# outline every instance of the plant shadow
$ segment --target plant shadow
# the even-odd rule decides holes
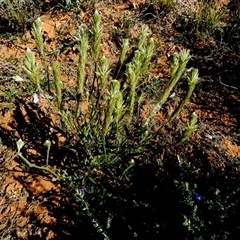
[[[228,159],[229,163],[225,165],[224,171],[210,163],[206,148],[209,149],[209,143],[192,145],[190,149],[186,149],[186,145],[178,145],[171,143],[163,144],[164,139],[174,133],[168,132],[153,141],[147,146],[147,151],[135,158],[136,165],[123,176],[124,167],[117,171],[108,166],[106,170],[106,176],[96,183],[86,182],[86,188],[85,199],[91,207],[93,215],[104,227],[109,216],[113,217],[108,232],[112,239],[158,239],[162,237],[166,239],[186,239],[186,236],[208,236],[209,232],[217,234],[219,230],[216,225],[221,226],[221,230],[233,234],[238,233],[238,222],[232,222],[229,217],[239,215],[238,200],[234,200],[239,194],[239,164],[233,159]],[[44,222],[37,213],[31,213],[29,222],[33,222],[35,231],[28,239],[46,239],[50,231],[54,233],[53,239],[102,239],[81,205],[76,202],[74,188],[65,182],[56,181],[56,189],[49,189],[36,194],[32,186],[32,182],[39,182],[39,176],[52,183],[52,178],[48,173],[32,168],[23,169],[24,175],[14,178],[27,190],[29,201],[36,198],[47,209],[48,215],[55,219],[51,222]],[[12,130],[7,130],[1,127],[0,131],[3,144],[15,151],[16,147],[16,142],[20,137],[26,144],[22,154],[34,164],[41,166],[45,165],[46,148],[43,143],[49,139],[52,143],[49,164],[56,169],[68,171],[72,175],[76,155],[70,150],[59,142],[59,134],[64,135],[61,129],[53,125],[52,120],[40,107],[33,104],[28,104],[20,98],[16,98],[16,106],[10,126]],[[195,219],[196,228],[194,234],[184,226],[184,216],[191,217],[194,205],[198,207],[201,220]],[[219,208],[228,204],[231,206],[228,210],[229,215],[223,215],[224,221],[219,221]],[[203,197],[202,201],[197,202],[194,198],[194,192],[199,192]],[[216,195],[217,188],[221,192],[221,196]],[[208,207],[218,204],[220,205],[212,209]],[[181,156],[182,162],[178,160],[177,156]],[[204,223],[205,231],[200,226]],[[15,159],[21,164],[21,159]],[[161,158],[162,151],[166,152]],[[85,167],[79,164],[78,168]],[[229,220],[232,224],[226,224]]]

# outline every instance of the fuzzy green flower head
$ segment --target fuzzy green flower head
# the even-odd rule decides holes
[[[97,74],[100,78],[100,84],[102,89],[104,89],[106,86],[109,73],[110,75],[111,69],[109,69],[109,65],[108,60],[104,55],[100,60],[100,64],[99,69],[97,73]]]
[[[174,77],[178,70],[179,66],[179,53],[175,52],[173,55],[173,58],[171,64],[171,78],[175,78]]]
[[[137,47],[137,49],[142,49],[144,43],[148,35],[149,29],[147,25],[143,25],[141,32],[140,31]]]
[[[193,68],[191,72],[189,78],[188,76],[187,80],[190,85],[193,84],[197,84],[199,81],[199,73],[198,69]]]
[[[108,59],[104,56],[103,56],[100,61],[101,68],[102,72],[101,72],[103,75],[107,73],[108,73],[109,69]]]
[[[34,22],[32,32],[33,35],[38,34],[38,35],[42,35],[42,29],[43,23],[40,18],[39,16]]]
[[[32,49],[27,48],[25,55],[24,61],[25,67],[27,71],[28,75],[29,74],[32,72],[32,68],[33,69],[36,62],[34,54],[31,50]]]
[[[174,52],[173,56],[172,65],[175,66],[179,64],[179,59],[180,57],[178,52]]]
[[[101,16],[97,10],[94,12],[93,19],[93,21],[95,29],[96,30],[100,31],[100,28]]]
[[[189,140],[190,137],[193,132],[197,129],[197,125],[198,117],[196,113],[194,111],[191,115],[190,119],[186,126],[185,130],[180,140],[180,143],[182,143]]]
[[[123,39],[122,48],[121,54],[120,57],[120,63],[122,64],[124,61],[125,60],[126,54],[129,49],[129,40],[127,39]]]
[[[134,75],[135,77],[134,66],[132,62],[131,62],[126,65],[127,71],[126,69],[127,75],[130,79],[134,79],[135,78]]]
[[[114,97],[119,93],[120,89],[120,82],[117,80],[113,80],[111,81],[110,96],[113,97]]]
[[[146,50],[147,56],[152,56],[154,51],[154,40],[155,39],[151,38],[148,43]]]
[[[124,103],[122,94],[119,90],[119,92],[115,94],[114,99],[114,112],[117,116],[118,114],[118,113],[122,112]]]
[[[179,54],[179,58],[181,62],[186,62],[191,58],[190,54],[190,50],[188,49],[185,49],[181,50]]]
[[[139,66],[141,66],[141,64],[144,59],[144,53],[142,51],[136,50],[135,53],[134,57],[132,62],[133,62],[134,67],[135,65],[135,69]]]
[[[189,122],[188,127],[195,128],[196,128],[197,120],[198,122],[198,117],[196,113],[194,111],[192,114]]]
[[[24,69],[26,69],[26,73],[29,74],[30,74],[36,70],[36,72],[39,68],[40,69],[39,65],[36,61],[34,53],[28,48],[27,48],[24,59]]]
[[[115,99],[116,97],[115,106],[114,113],[114,117],[116,121],[117,122],[118,122],[120,118],[121,118],[123,114],[124,104],[123,97],[121,92],[120,92],[116,95]]]
[[[28,76],[31,81],[32,85],[33,84],[37,91],[39,91],[40,87],[40,75],[39,77],[40,71],[40,65],[36,62],[34,54],[29,48],[27,48],[24,59],[24,64],[23,68],[25,72]]]
[[[144,60],[142,62],[142,73],[146,72],[150,63],[152,57],[154,53],[154,42],[153,38],[151,38],[148,43],[146,48],[143,53],[143,56]]]
[[[91,32],[92,30],[93,39],[93,43],[91,53],[92,58],[95,63],[97,62],[100,49],[101,37],[102,32],[101,29],[100,24],[101,20],[101,16],[98,11],[95,11],[94,15],[93,16],[93,26]]]
[[[44,53],[43,35],[43,28],[42,30],[43,23],[40,18],[37,18],[34,22],[33,27],[31,32],[35,40],[39,51],[40,51],[41,55],[45,54]]]

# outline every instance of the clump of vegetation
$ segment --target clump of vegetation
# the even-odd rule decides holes
[[[222,21],[226,16],[227,12],[226,9],[220,8],[219,6],[219,2],[217,1],[213,1],[212,3],[204,0],[200,0],[202,1],[198,2],[194,9],[192,9],[192,11],[193,27],[196,34],[200,39],[204,40],[208,37],[212,35],[216,30],[220,28]]]
[[[191,57],[189,49],[178,50],[170,57],[169,76],[165,82],[158,78],[156,82],[158,89],[154,91],[156,98],[149,100],[147,89],[155,88],[147,82],[149,66],[153,63],[156,51],[156,43],[151,36],[151,30],[144,24],[136,39],[118,39],[121,44],[117,63],[111,65],[108,57],[100,55],[103,32],[101,25],[101,14],[96,10],[93,15],[92,25],[88,27],[80,27],[72,37],[78,46],[78,60],[76,68],[75,89],[69,89],[62,77],[62,67],[59,61],[50,61],[44,39],[41,18],[35,19],[31,32],[36,43],[38,54],[28,48],[25,54],[22,68],[28,80],[15,76],[14,81],[20,81],[21,88],[0,89],[0,98],[5,102],[11,102],[16,94],[17,114],[22,106],[26,106],[26,114],[20,119],[16,118],[19,123],[15,128],[19,130],[16,155],[22,167],[33,173],[44,174],[66,188],[71,204],[67,203],[62,208],[69,204],[72,212],[71,219],[72,226],[76,228],[78,238],[80,229],[88,229],[81,231],[81,239],[158,239],[162,238],[173,239],[232,239],[239,234],[239,221],[234,219],[239,219],[239,163],[237,158],[226,161],[220,160],[226,171],[215,167],[205,156],[207,150],[199,147],[190,150],[197,141],[193,138],[198,137],[195,133],[201,124],[196,113],[185,109],[197,86],[200,81],[198,69],[194,68],[187,69]],[[193,18],[194,34],[205,41],[219,26],[225,14],[214,5],[202,1],[197,3]],[[170,12],[176,5],[178,1],[164,0],[149,1],[159,6],[162,11]],[[10,3],[8,10],[12,18],[25,26],[25,19],[14,15],[19,14],[13,6],[15,2],[5,1]],[[68,11],[76,1],[63,0],[57,3]],[[34,103],[29,104],[25,102],[25,95],[21,93],[23,87],[29,95],[34,95]],[[158,121],[159,114],[163,113],[173,101],[172,111],[164,115],[164,121]],[[12,227],[3,232],[7,237],[12,234]],[[0,233],[10,219],[5,218]],[[27,131],[22,127],[26,115]],[[138,6],[134,5],[132,10],[137,11]],[[59,194],[64,199],[65,191]],[[133,23],[127,21],[126,26]],[[181,93],[177,93],[180,85]],[[174,102],[174,94],[178,99]],[[213,145],[213,137],[209,136]],[[6,209],[6,204],[0,210]],[[114,28],[121,33],[121,29]],[[44,100],[44,107],[40,106]]]
[[[52,1],[30,0],[2,0],[0,3],[0,31],[6,35],[6,33],[24,32],[32,26],[32,22],[44,12],[48,10],[52,7],[57,8],[68,10],[74,9],[77,4],[81,3],[81,1],[64,0],[60,1],[50,0]]]
[[[40,1],[24,0],[19,1],[17,0],[4,0],[0,2],[0,17],[1,21],[3,24],[3,26],[0,25],[0,28],[4,28],[5,33],[6,32],[10,32],[10,33],[17,30],[20,32],[21,31],[25,31],[27,28],[34,20],[39,13],[39,9],[36,7],[39,2]]]
[[[101,15],[96,11],[93,16],[93,25],[91,29],[82,29],[76,34],[79,44],[79,59],[77,71],[77,79],[75,97],[75,107],[69,107],[68,103],[64,101],[63,92],[63,84],[61,79],[60,64],[56,61],[52,63],[56,101],[47,101],[59,116],[62,132],[66,138],[64,144],[75,153],[75,160],[71,164],[73,173],[68,173],[64,168],[54,172],[49,165],[49,156],[52,142],[48,140],[43,144],[47,147],[46,166],[39,166],[31,163],[21,152],[25,144],[21,139],[17,142],[18,150],[18,156],[30,167],[49,172],[56,179],[60,179],[66,182],[75,190],[76,198],[83,204],[88,216],[92,218],[93,223],[97,230],[104,235],[105,239],[109,239],[105,231],[92,214],[89,204],[84,198],[83,187],[87,186],[89,181],[94,181],[95,171],[101,171],[105,174],[117,166],[128,164],[120,170],[120,175],[114,177],[119,179],[119,184],[126,177],[131,168],[134,168],[136,162],[147,149],[154,135],[152,128],[155,116],[172,92],[173,88],[177,84],[185,70],[190,57],[189,51],[185,50],[174,54],[171,66],[171,74],[169,82],[152,107],[146,119],[142,119],[140,115],[136,115],[137,111],[137,106],[141,106],[136,97],[136,90],[140,81],[147,73],[148,67],[154,54],[154,42],[152,38],[148,39],[149,32],[148,28],[144,26],[138,38],[136,47],[131,48],[126,38],[123,42],[118,65],[114,72],[116,79],[112,79],[111,71],[108,61],[104,55],[100,60],[99,55],[102,31],[100,25]],[[48,100],[40,78],[40,66],[31,50],[27,49],[24,61],[24,70],[31,82],[39,99],[43,96]],[[172,121],[179,114],[190,97],[198,80],[198,71],[193,68],[188,78],[189,88],[184,98],[165,125]],[[45,59],[41,20],[39,18],[35,21],[32,32],[42,59],[45,66]],[[92,73],[92,85],[89,89],[85,85],[87,70]],[[92,69],[86,69],[86,59],[90,54],[93,65]],[[188,134],[184,133],[179,142],[188,140],[192,131],[188,130]],[[127,56],[132,51],[133,56],[130,62],[126,62]],[[84,166],[86,170],[83,175],[79,171]],[[87,112],[83,112],[83,105],[87,106]],[[195,129],[196,121],[190,126]],[[123,75],[121,69],[126,69]],[[123,83],[124,75],[127,77]]]

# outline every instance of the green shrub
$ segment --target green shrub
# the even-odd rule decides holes
[[[1,1],[0,2],[0,16],[1,22],[6,26],[0,26],[0,27],[5,29],[5,31],[9,31],[9,33],[11,29],[16,29],[19,31],[24,31],[32,23],[39,13],[39,8],[37,8],[37,3],[38,5],[39,1],[25,0],[3,0]]]
[[[47,153],[45,166],[34,165],[22,152],[25,143],[20,138],[17,143],[18,155],[29,167],[42,170],[51,174],[55,180],[59,179],[68,184],[75,192],[76,199],[85,211],[87,216],[91,219],[98,232],[102,234],[105,239],[110,239],[108,232],[113,215],[109,213],[106,217],[106,225],[96,217],[88,201],[85,197],[86,187],[90,182],[96,185],[96,172],[102,172],[100,181],[104,181],[104,176],[118,169],[113,178],[116,186],[122,182],[135,166],[136,161],[142,159],[156,133],[153,129],[154,125],[154,118],[156,114],[166,102],[171,93],[185,71],[190,55],[188,49],[174,54],[171,66],[171,73],[169,81],[151,108],[145,119],[138,115],[138,107],[141,106],[140,99],[136,97],[136,91],[140,81],[144,81],[150,63],[155,50],[153,39],[148,37],[149,31],[145,25],[142,29],[136,43],[136,47],[130,47],[129,40],[123,40],[118,64],[114,70],[114,79],[106,57],[99,58],[102,30],[100,26],[101,15],[96,11],[93,17],[92,29],[83,28],[75,36],[79,45],[79,58],[77,70],[77,77],[74,106],[67,103],[63,96],[64,87],[61,79],[60,66],[59,62],[47,63],[44,45],[42,38],[42,24],[39,18],[34,22],[32,33],[37,44],[41,59],[47,71],[48,65],[52,64],[55,97],[54,101],[48,99],[44,86],[40,79],[40,64],[31,50],[27,49],[24,60],[24,70],[33,85],[35,92],[39,97],[44,96],[52,108],[59,117],[59,123],[66,141],[62,144],[74,154],[74,160],[67,162],[66,169],[59,169],[54,172],[50,166],[50,154],[53,143],[48,139],[44,144]],[[188,88],[182,101],[166,122],[162,123],[162,127],[170,123],[179,114],[190,97],[198,81],[198,70],[193,68],[187,78]],[[197,117],[195,112],[187,125],[186,130],[178,142],[182,142],[188,140],[191,134],[196,128]],[[86,72],[88,72],[88,79],[91,83],[91,87],[85,86]],[[92,64],[90,68],[85,66],[90,56]],[[83,107],[87,107],[87,111],[83,111]],[[129,55],[133,56],[129,62]]]
[[[227,11],[223,8],[219,8],[218,3],[219,5],[218,1],[213,1],[213,3],[209,3],[204,0],[200,0],[202,1],[198,2],[194,9],[192,9],[193,28],[195,32],[200,39],[205,40],[205,39],[213,34],[215,30],[221,27],[221,23],[224,18],[226,15]]]

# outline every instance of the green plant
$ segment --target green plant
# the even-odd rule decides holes
[[[19,94],[20,93],[16,88],[15,86],[9,86],[6,90],[6,87],[2,86],[0,86],[0,99],[1,97],[3,101],[5,101],[9,102],[13,101],[15,95]]]
[[[68,104],[63,95],[64,86],[61,80],[60,63],[55,60],[52,65],[54,87],[55,101],[48,99],[40,78],[41,64],[37,62],[34,53],[28,48],[24,59],[24,70],[39,97],[43,96],[58,116],[62,132],[66,139],[63,144],[65,148],[69,149],[74,155],[74,161],[69,162],[65,169],[52,170],[49,156],[51,147],[53,143],[49,140],[43,143],[47,148],[47,155],[45,159],[45,166],[34,164],[24,154],[25,142],[19,138],[17,143],[18,155],[24,163],[30,167],[50,173],[56,179],[62,180],[74,190],[76,199],[81,202],[86,212],[99,232],[103,235],[105,239],[110,239],[107,233],[111,220],[111,215],[107,216],[107,226],[105,227],[94,215],[87,200],[80,194],[79,190],[90,182],[95,183],[94,175],[99,171],[104,173],[102,177],[116,168],[120,172],[116,177],[115,182],[121,183],[134,170],[135,162],[143,157],[150,143],[154,141],[152,127],[156,113],[168,99],[174,87],[180,79],[186,68],[190,55],[188,49],[174,54],[171,66],[171,76],[162,94],[157,98],[157,102],[149,114],[145,124],[141,124],[139,110],[144,95],[136,97],[139,84],[147,74],[148,68],[155,50],[154,40],[149,37],[149,29],[144,25],[136,42],[136,47],[130,47],[129,40],[123,40],[122,47],[114,79],[107,59],[104,55],[100,60],[99,56],[102,31],[100,25],[101,15],[96,11],[93,16],[93,24],[90,30],[85,28],[76,33],[79,47],[79,58],[77,72],[76,90],[73,94],[75,99],[74,106]],[[188,79],[189,87],[185,97],[168,122],[170,122],[179,114],[191,95],[198,80],[198,71],[193,69]],[[42,25],[41,20],[37,19],[32,30],[40,55],[40,60],[47,66],[42,37]],[[90,72],[88,79],[91,83],[91,87],[85,86],[86,72]],[[93,67],[86,66],[90,60]],[[124,82],[123,76],[126,75],[126,82]],[[130,50],[132,57],[128,58]],[[83,106],[88,110],[83,112]]]
[[[193,27],[195,32],[199,38],[204,40],[209,36],[213,34],[215,30],[219,28],[221,26],[221,22],[226,15],[227,11],[223,8],[224,9],[219,9],[218,5],[218,1],[214,1],[213,4],[207,2],[203,0],[201,0],[193,10],[192,15],[193,23],[194,27]]]
[[[112,219],[112,215],[110,214],[106,222],[106,226],[103,226],[94,215],[91,210],[90,207],[89,203],[86,201],[84,197],[85,193],[85,187],[81,187],[81,188],[76,190],[76,197],[77,202],[78,202],[83,205],[83,208],[87,215],[91,220],[93,224],[93,226],[97,229],[98,233],[102,234],[104,236],[104,240],[110,240],[110,238],[108,236],[107,229],[110,227]]]
[[[148,126],[152,119],[161,108],[163,104],[165,104],[173,89],[180,79],[182,75],[186,69],[186,66],[190,58],[190,51],[188,50],[183,50],[179,53],[174,53],[173,59],[171,65],[171,70],[170,79],[168,83],[166,85],[162,94],[158,97],[156,102],[152,108],[148,116],[145,121],[145,126]],[[192,94],[195,87],[198,81],[198,70],[193,68],[189,78],[188,79],[189,88],[184,99],[181,102],[179,106],[168,120],[167,123],[171,122],[179,113],[188,100]]]
[[[62,1],[57,1],[55,7],[61,9],[66,10],[64,11],[69,11],[74,10],[74,9],[77,5],[78,4],[84,2],[81,0],[60,0]]]
[[[7,21],[9,26],[9,29],[5,28],[7,32],[10,28],[14,29],[17,29],[21,31],[26,29],[36,16],[39,12],[39,10],[35,5],[37,1],[27,0],[4,0],[0,1],[0,12],[1,20],[2,22]]]
[[[192,113],[191,117],[185,128],[185,131],[184,131],[182,136],[180,140],[181,143],[187,141],[193,132],[197,129],[197,124],[196,126],[197,120],[197,115],[194,111],[194,113]]]
[[[226,181],[212,169],[211,176],[210,178],[205,178],[199,181],[198,177],[203,171],[200,166],[196,166],[196,164],[183,159],[178,156],[178,174],[168,180],[173,181],[175,189],[170,193],[176,201],[176,209],[181,209],[180,211],[176,210],[175,218],[179,218],[179,225],[181,223],[185,230],[184,237],[198,239],[230,239],[234,234],[232,223],[228,224],[233,214],[239,215],[237,208],[238,202],[238,196],[240,188],[235,186],[236,182],[232,185],[232,182]],[[230,168],[234,169],[233,164]],[[205,187],[207,183],[208,187]],[[231,175],[229,171],[229,175]]]
[[[10,13],[10,17],[11,15],[13,19],[17,21],[20,25],[26,27],[26,23],[24,17],[24,15],[18,12],[15,7],[14,4],[15,3],[13,3],[9,0],[5,0],[4,3],[7,7],[7,8]]]

